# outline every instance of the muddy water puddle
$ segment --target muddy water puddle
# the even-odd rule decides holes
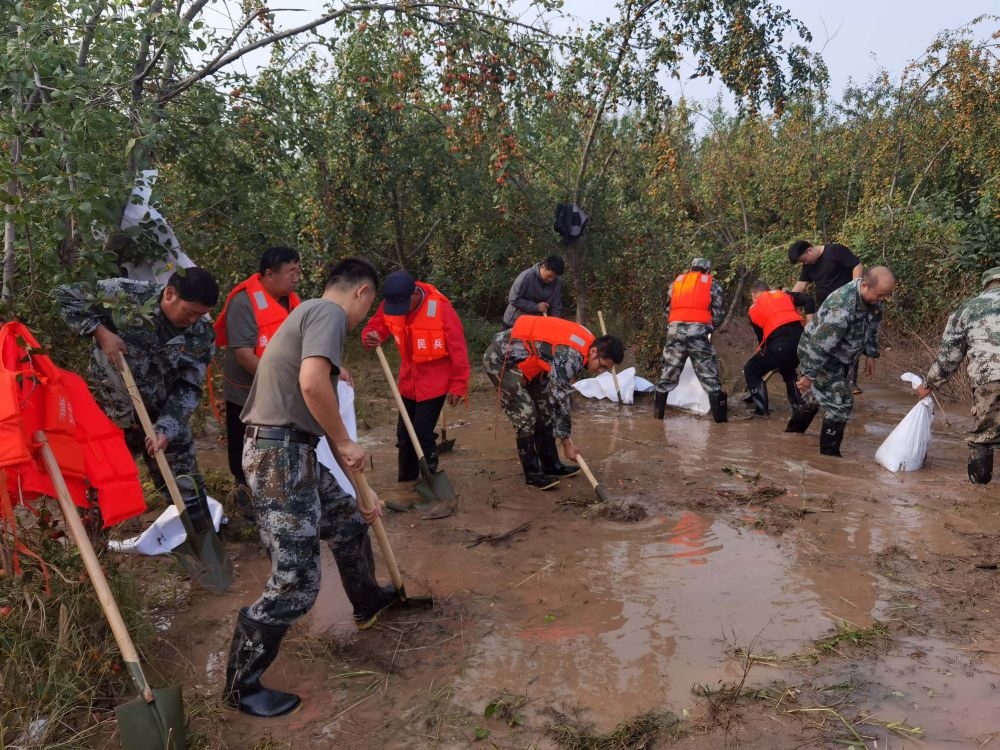
[[[807,436],[783,434],[784,418],[747,420],[736,407],[727,426],[674,411],[661,423],[651,418],[649,405],[576,404],[574,439],[615,503],[638,502],[650,515],[638,524],[590,520],[558,500],[591,497],[583,477],[566,480],[556,493],[529,492],[522,483],[508,425],[491,411],[488,395],[479,394],[471,411],[449,421],[449,435],[459,442],[441,461],[462,498],[458,515],[427,523],[412,514],[390,514],[385,521],[410,593],[432,592],[440,605],[432,612],[395,612],[367,633],[357,634],[332,559],[324,549],[322,591],[313,613],[295,628],[268,677],[275,687],[302,691],[308,708],[293,718],[264,723],[227,713],[227,747],[247,747],[270,731],[297,747],[471,747],[485,706],[502,691],[527,695],[526,728],[503,748],[548,747],[541,733],[547,707],[580,711],[602,731],[649,708],[682,712],[696,702],[691,686],[739,681],[742,669],[737,647],[774,658],[751,671],[750,685],[813,680],[854,685],[849,710],[922,730],[906,738],[888,729],[877,747],[960,747],[1000,730],[995,684],[1000,684],[1000,646],[983,640],[988,627],[979,623],[977,643],[962,642],[959,629],[944,637],[923,612],[929,606],[958,608],[945,587],[927,585],[927,561],[964,560],[985,550],[973,534],[1000,528],[996,506],[965,482],[963,446],[951,435],[936,438],[926,470],[896,477],[873,462],[876,447],[913,402],[896,393],[873,388],[859,402],[859,418],[849,428],[841,461],[816,454],[816,425]],[[257,597],[269,568],[254,544],[242,544],[234,591],[220,598],[196,592],[191,608],[178,614],[167,638],[184,644],[190,682],[204,695],[217,694],[235,610]],[[840,621],[864,630],[876,620],[890,623],[890,642],[862,655],[849,651],[808,669],[781,660],[806,653]],[[386,496],[407,491],[395,485],[391,429],[384,424],[364,437],[375,458],[374,486]],[[812,726],[799,715],[772,709],[776,731],[791,738],[772,747],[789,747]],[[887,580],[878,562],[885,550],[896,550],[894,578]],[[497,544],[475,542],[525,526],[524,530]],[[983,603],[970,617],[990,618]]]

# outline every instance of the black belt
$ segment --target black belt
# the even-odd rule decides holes
[[[256,440],[270,440],[286,442],[307,444],[314,448],[318,445],[319,438],[313,434],[303,431],[282,427],[259,426],[249,425],[246,431],[246,437]]]

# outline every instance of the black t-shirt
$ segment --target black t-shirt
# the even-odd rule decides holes
[[[799,280],[803,282],[812,282],[815,286],[815,294],[817,306],[822,304],[825,299],[834,291],[851,281],[853,268],[861,262],[847,247],[837,244],[826,244],[820,257],[814,264],[802,264]]]

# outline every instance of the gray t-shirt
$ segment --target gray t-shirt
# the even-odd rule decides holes
[[[304,400],[299,383],[299,372],[302,361],[309,357],[319,356],[328,359],[332,364],[331,378],[334,391],[342,360],[342,348],[347,329],[347,314],[337,303],[322,299],[309,299],[295,308],[267,345],[241,414],[242,421],[249,425],[280,426],[308,432],[318,437],[324,436],[324,429],[310,411]]]
[[[253,379],[252,375],[239,365],[234,352],[234,348],[247,348],[254,350],[257,344],[258,328],[248,293],[243,292],[235,296],[229,304],[226,313],[226,323],[228,342],[223,363],[223,392],[225,400],[240,406],[245,404]],[[290,303],[288,297],[283,297],[277,301],[287,309]]]

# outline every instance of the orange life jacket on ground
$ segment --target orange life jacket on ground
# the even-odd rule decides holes
[[[673,283],[669,318],[668,323],[681,322],[712,324],[711,303],[712,275],[691,271],[677,277]]]
[[[64,476],[73,501],[79,506],[88,507],[87,482],[96,489],[104,523],[108,526],[144,512],[146,508],[136,466],[121,431],[104,413],[94,400],[84,380],[73,373],[58,368],[40,350],[38,343],[27,328],[18,322],[11,322],[0,328],[0,468],[5,470],[6,487],[17,490],[15,498],[33,499],[41,495],[55,496],[55,490],[44,466],[35,455],[34,432],[43,430]]]
[[[789,323],[795,322],[802,323],[802,319],[797,310],[791,296],[782,290],[771,290],[760,294],[749,309],[749,317],[754,324],[763,329],[763,342],[778,328]]]
[[[258,331],[255,353],[258,358],[262,356],[267,344],[294,308],[300,303],[300,299],[293,291],[289,296],[289,308],[287,309],[268,293],[261,282],[260,274],[256,273],[238,285],[229,294],[223,309],[214,326],[216,334],[216,344],[221,347],[228,346],[228,336],[226,328],[226,319],[228,307],[234,296],[245,290],[250,298]]]
[[[554,348],[558,346],[569,346],[582,354],[586,365],[595,337],[586,327],[574,322],[560,318],[522,315],[515,322],[510,334],[510,340],[517,339],[522,341],[530,353],[529,357],[518,365],[527,380],[531,380],[543,373],[548,373],[551,369],[551,364],[540,357],[535,342],[549,343]]]
[[[410,351],[406,353],[413,364],[425,363],[448,356],[445,335],[445,330],[441,308],[442,303],[448,303],[448,299],[430,284],[418,281],[415,285],[424,291],[424,300],[415,313],[415,317],[412,322],[407,323],[408,314],[400,315],[384,315],[385,324],[393,336],[400,351],[404,353],[407,337],[404,332],[409,328]]]

